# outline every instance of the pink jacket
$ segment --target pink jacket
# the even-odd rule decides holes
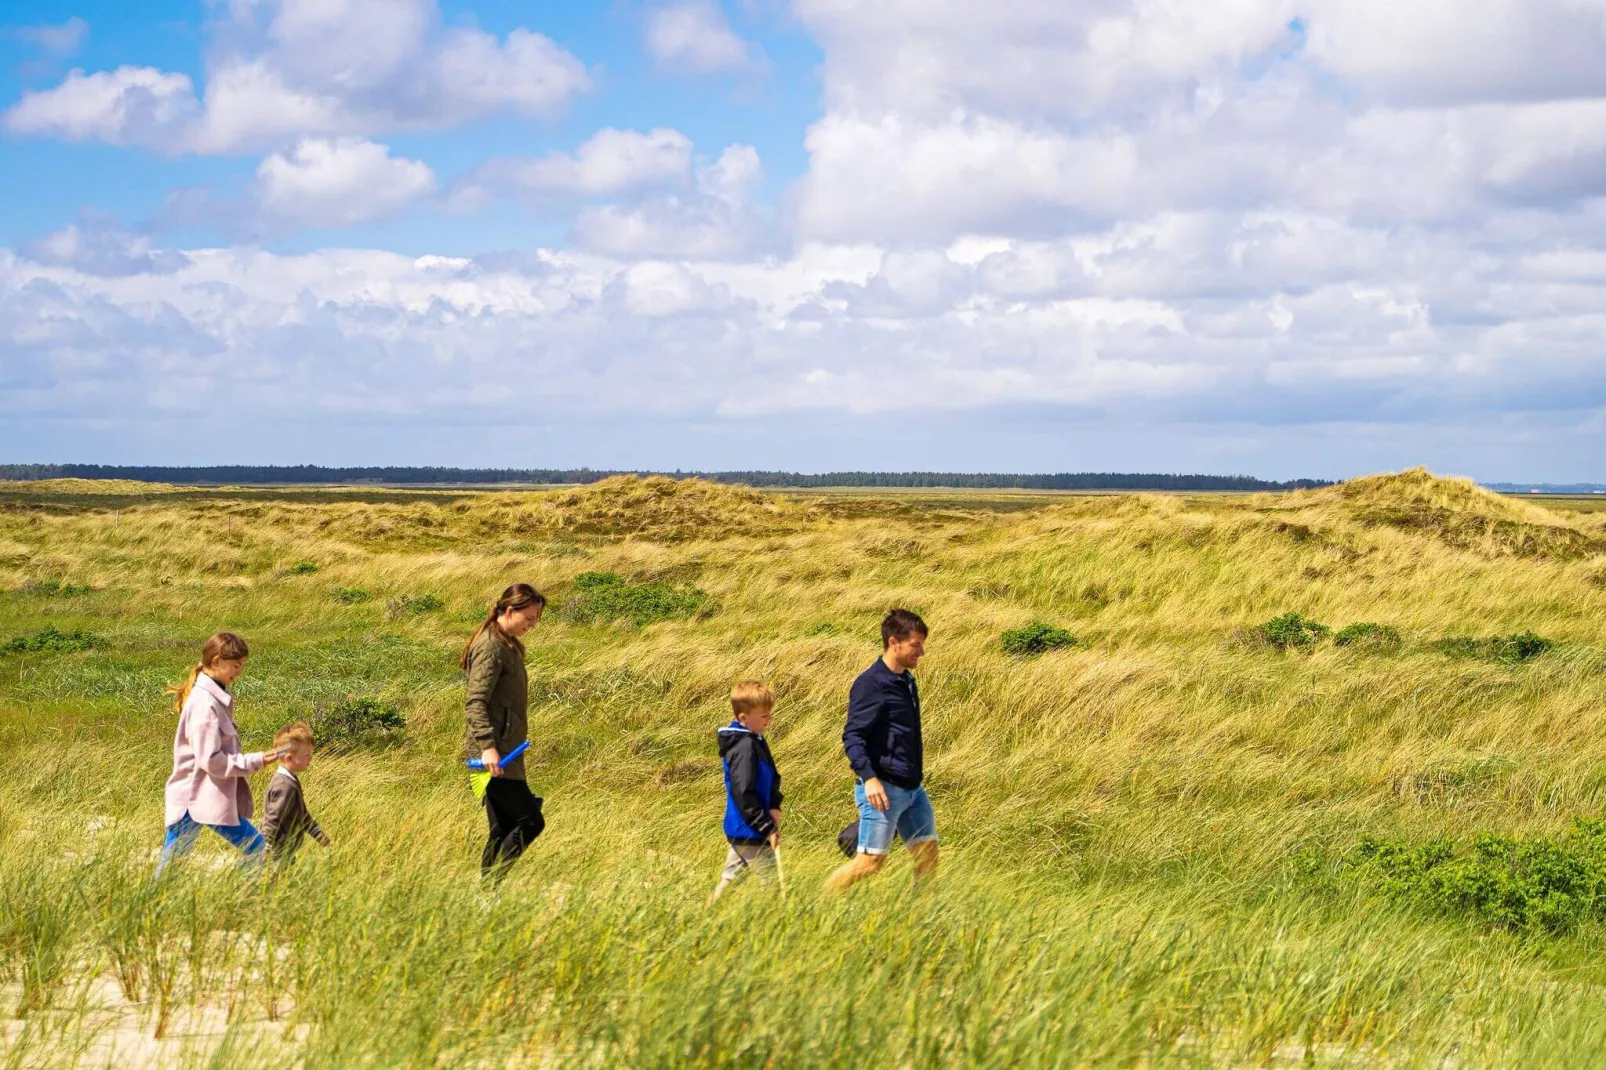
[[[265,766],[265,756],[262,752],[242,753],[232,711],[233,695],[203,671],[198,677],[180,713],[174,741],[174,766],[165,788],[166,825],[171,826],[187,814],[199,824],[236,826],[255,812],[248,777]]]

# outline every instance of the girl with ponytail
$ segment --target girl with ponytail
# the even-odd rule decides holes
[[[533,795],[527,785],[523,755],[503,765],[501,756],[527,740],[527,677],[521,636],[537,623],[546,604],[545,596],[528,584],[518,583],[507,588],[490,609],[464,649],[459,663],[467,678],[465,757],[480,758],[491,775],[483,797],[490,832],[482,857],[482,877],[498,878],[543,830],[542,799]]]
[[[219,632],[207,640],[185,683],[167,688],[174,695],[178,721],[173,750],[173,771],[166,784],[166,837],[157,870],[158,876],[171,860],[189,851],[203,828],[210,828],[242,852],[246,862],[259,860],[265,847],[262,836],[249,820],[254,811],[248,776],[280,756],[275,752],[243,753],[232,712],[233,698],[229,688],[242,672],[250,650],[244,640],[231,632]]]

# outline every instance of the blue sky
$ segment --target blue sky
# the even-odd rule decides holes
[[[878,0],[663,0],[598,5],[414,0],[166,0],[138,5],[22,0],[0,18],[0,456],[14,461],[1011,470],[1176,470],[1335,477],[1418,464],[1495,481],[1606,479],[1606,17],[1597,0],[1490,0],[1486,19],[1465,20],[1451,4],[1324,0],[1158,5],[1127,0]]]

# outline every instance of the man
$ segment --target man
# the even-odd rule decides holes
[[[917,879],[934,876],[938,863],[937,834],[932,806],[923,785],[923,755],[918,687],[912,672],[923,655],[928,628],[918,615],[903,609],[893,609],[882,622],[883,655],[856,679],[851,690],[843,738],[844,750],[856,777],[854,794],[860,817],[857,855],[829,876],[826,889],[839,892],[883,868],[894,834],[902,837],[914,860]]]

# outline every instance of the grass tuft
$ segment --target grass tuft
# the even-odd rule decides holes
[[[1033,657],[1054,649],[1076,646],[1078,641],[1074,635],[1065,629],[1038,620],[1022,628],[1003,631],[1001,638],[1002,648],[1006,654],[1018,657]]]
[[[631,583],[615,572],[584,572],[576,577],[572,595],[563,607],[564,617],[579,623],[629,622],[640,627],[659,621],[689,617],[708,607],[709,598],[706,592],[690,586],[680,586],[659,582]]]
[[[107,645],[104,639],[87,630],[60,631],[53,625],[33,634],[13,637],[0,646],[0,654],[43,653],[72,653],[101,648]]]

